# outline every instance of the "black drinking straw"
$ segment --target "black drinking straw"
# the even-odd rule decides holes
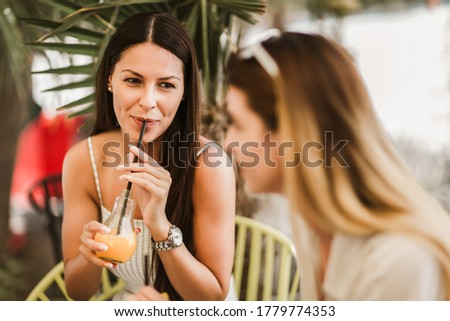
[[[117,233],[118,236],[120,233],[122,221],[125,214],[126,209],[130,192],[132,186],[132,182],[129,181],[127,185],[126,190],[125,197],[121,213],[118,224]],[[139,148],[142,142],[143,137],[145,132],[146,124],[147,126],[147,120],[144,120],[142,124],[138,141],[137,146]],[[138,161],[138,156],[134,156],[133,163],[134,163]]]

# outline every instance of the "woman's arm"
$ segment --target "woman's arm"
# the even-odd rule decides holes
[[[190,253],[184,245],[172,250],[158,252],[170,282],[184,300],[223,300],[228,293],[234,255],[235,180],[233,168],[227,161],[227,157],[223,151],[212,146],[199,157],[194,181],[193,194],[194,215],[193,220],[193,236],[195,256]],[[150,195],[160,195],[160,198],[164,198],[164,188],[157,188],[163,186],[170,186],[170,178],[161,171],[157,172],[153,169],[136,166],[133,173],[127,174],[124,178],[148,190]],[[168,233],[171,225],[165,216],[161,220],[161,215],[151,214],[154,218],[148,220],[149,211],[163,207],[156,204],[156,200],[150,199],[147,204],[155,201],[154,205],[142,206],[142,198],[140,205],[143,211],[144,221],[148,227],[154,239],[158,241],[167,239]],[[131,148],[132,152],[144,159],[149,157]],[[147,176],[150,172],[153,177],[150,181]],[[146,163],[153,163],[147,159]]]
[[[194,181],[193,200],[195,210],[193,224],[195,258],[190,262],[184,262],[185,258],[180,255],[174,263],[170,258],[175,255],[165,251],[160,252],[160,257],[164,265],[167,274],[172,284],[183,298],[197,300],[211,299],[216,300],[223,300],[228,293],[234,255],[234,244],[235,188],[236,184],[233,168],[228,164],[225,153],[215,147],[211,147],[200,156]],[[221,153],[223,156],[213,156]]]
[[[100,231],[103,225],[97,221],[99,212],[97,202],[91,197],[93,188],[95,192],[95,187],[93,175],[91,168],[86,141],[82,141],[70,149],[66,155],[63,165],[63,178],[64,212],[62,228],[62,237],[63,253],[65,268],[65,281],[67,290],[70,297],[76,300],[88,300],[97,290],[100,282],[101,274],[101,268],[106,262],[97,258],[92,251],[94,250],[100,250],[100,244],[93,240],[96,231]]]

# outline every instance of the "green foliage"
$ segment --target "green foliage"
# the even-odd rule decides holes
[[[23,63],[29,60],[30,52],[23,44],[23,35],[20,28],[19,23],[16,18],[15,12],[25,13],[26,11],[23,4],[19,3],[12,3],[5,1],[0,1],[0,40],[2,44],[0,47],[9,48],[2,53],[3,58],[10,62],[1,68],[8,68],[8,73],[12,76],[12,80],[18,97],[23,97],[23,83],[27,82],[25,78],[29,77],[27,68],[29,64]],[[4,83],[5,79],[0,79],[0,87],[5,88]],[[22,102],[25,104],[26,100],[22,98]]]
[[[5,257],[0,265],[0,301],[5,300],[16,300],[20,297],[22,292],[26,290],[26,285],[24,281],[24,271],[23,267],[21,263],[15,259],[10,257]]]

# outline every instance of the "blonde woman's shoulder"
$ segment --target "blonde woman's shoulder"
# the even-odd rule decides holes
[[[378,233],[372,236],[364,238],[357,238],[358,249],[353,254],[353,262],[347,262],[353,266],[350,270],[353,275],[351,282],[352,291],[348,293],[350,300],[445,300],[445,290],[442,285],[444,276],[438,259],[423,241],[416,237],[398,233]]]

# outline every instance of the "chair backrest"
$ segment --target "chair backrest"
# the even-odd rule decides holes
[[[63,214],[63,197],[61,179],[61,174],[54,174],[45,178],[36,184],[30,189],[28,197],[31,205],[36,212],[45,216],[47,227],[47,231],[50,237],[56,263],[62,260],[61,235],[61,230]]]
[[[236,218],[236,240],[235,257],[233,271],[235,286],[239,300],[252,301],[256,300],[261,301],[299,300],[300,296],[299,290],[300,280],[299,273],[297,269],[295,249],[291,240],[281,232],[272,227],[253,219],[237,215]]]
[[[66,291],[64,279],[64,263],[61,261],[50,270],[39,282],[30,293],[26,299],[26,301],[62,301],[71,300]],[[122,280],[118,279],[111,274],[107,269],[103,269],[100,287],[99,291],[89,299],[92,301],[104,301],[110,299],[123,288],[124,284]]]

